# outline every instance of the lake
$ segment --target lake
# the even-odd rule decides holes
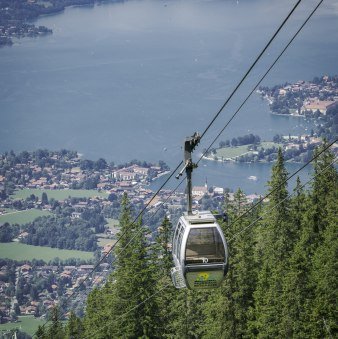
[[[144,0],[102,4],[91,7],[72,7],[57,15],[42,17],[35,24],[53,28],[54,34],[45,37],[19,39],[12,47],[0,49],[0,152],[9,151],[34,150],[38,148],[77,150],[87,158],[95,160],[102,157],[117,164],[135,159],[157,162],[164,159],[173,169],[181,160],[183,139],[197,131],[202,132],[293,6],[294,1],[260,0],[249,1],[195,0],[173,0],[169,1]],[[338,46],[338,7],[336,1],[326,1],[266,79],[263,85],[271,85],[309,79],[326,74],[337,74]],[[258,134],[263,140],[270,140],[276,134],[296,134],[308,132],[312,125],[301,118],[274,116],[269,113],[268,105],[255,93],[217,142],[250,133]],[[194,174],[194,184],[203,185],[207,177],[208,184],[233,188],[242,187],[246,193],[263,193],[270,174],[271,164],[226,164],[202,162]],[[263,73],[316,4],[313,0],[303,3],[240,90],[207,133],[196,151],[197,156],[207,147]],[[250,174],[259,177],[255,182],[248,180]],[[290,172],[300,166],[292,164],[289,168]],[[306,170],[301,177],[305,180],[308,176]]]

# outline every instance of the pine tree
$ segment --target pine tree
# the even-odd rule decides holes
[[[84,331],[82,321],[72,312],[71,311],[69,319],[65,327],[65,338],[70,339],[79,339],[81,338]]]
[[[290,203],[290,222],[291,230],[293,233],[292,235],[293,239],[297,240],[298,241],[300,234],[304,218],[304,214],[306,210],[306,194],[305,194],[299,177],[297,177],[296,186],[294,190],[294,197]]]
[[[282,283],[283,287],[281,315],[280,319],[280,334],[284,337],[299,337],[302,333],[301,329],[302,315],[302,310],[304,298],[304,293],[307,284],[304,273],[307,263],[300,250],[296,245],[299,241],[300,236],[304,221],[304,214],[306,210],[306,196],[304,192],[299,178],[297,178],[297,183],[294,191],[295,195],[291,202],[290,221],[290,229],[293,230],[292,239],[292,244],[294,244],[290,258],[286,267]]]
[[[51,323],[48,328],[47,333],[47,337],[50,339],[63,339],[64,337],[64,331],[61,319],[60,318],[59,311],[57,307],[54,307],[52,310],[51,319]]]
[[[316,331],[316,325],[313,321],[312,317],[316,290],[316,282],[313,278],[314,262],[312,259],[315,255],[319,246],[322,244],[329,219],[328,220],[329,211],[328,213],[329,200],[333,193],[337,188],[337,172],[333,165],[334,155],[329,151],[325,151],[315,160],[314,167],[314,178],[310,195],[307,213],[305,213],[305,222],[302,232],[302,236],[298,245],[299,250],[307,264],[304,274],[307,283],[304,287],[303,293],[305,294],[302,311],[303,318],[301,322],[302,326],[302,333],[308,336],[313,336]],[[315,156],[328,145],[325,143],[317,150],[315,150]]]
[[[336,180],[336,188],[329,195],[327,201],[327,226],[322,235],[322,240],[317,249],[313,259],[313,265],[311,275],[314,287],[314,299],[312,303],[312,312],[311,316],[312,332],[313,337],[330,338],[336,337],[338,333],[337,317],[338,283],[338,249],[337,226],[337,220],[338,210],[337,206],[338,196],[338,184]]]
[[[101,289],[96,288],[89,294],[86,305],[86,314],[83,322],[84,326],[84,337],[89,337],[98,339],[101,338],[109,338],[105,326],[111,320],[110,313],[108,313],[109,301],[112,297],[111,288],[111,283],[107,282],[103,288]]]
[[[228,240],[229,252],[229,271],[223,284],[220,290],[211,291],[204,313],[206,319],[204,329],[206,338],[213,338],[217,337],[226,338],[241,338],[249,334],[248,323],[248,319],[250,310],[253,306],[253,293],[255,288],[256,274],[253,251],[254,247],[253,229],[249,225],[258,217],[252,213],[248,215],[243,215],[248,207],[244,193],[239,189],[234,196],[234,201],[228,204],[227,212],[230,219],[230,229],[225,225],[223,225],[225,235]]]
[[[133,223],[130,205],[127,195],[123,195],[120,222],[121,231],[119,235],[120,239],[115,252],[116,257],[115,264],[115,269],[104,288],[95,292],[100,304],[97,310],[92,306],[97,302],[94,297],[89,297],[88,302],[86,320],[86,335],[91,336],[92,330],[91,324],[101,320],[101,327],[95,333],[95,338],[111,338],[156,337],[157,329],[156,315],[158,314],[156,302],[151,296],[155,293],[156,281],[154,277],[154,264],[151,259],[152,250],[149,245],[146,239],[146,228],[142,226],[140,221]],[[93,315],[95,311],[99,316]]]
[[[48,203],[48,197],[46,192],[43,192],[42,195],[41,201],[42,205],[47,205]]]
[[[255,300],[255,307],[254,314],[255,318],[254,325],[258,338],[275,337],[279,337],[280,317],[280,312],[282,305],[282,280],[287,268],[287,263],[293,247],[292,240],[293,231],[290,227],[290,218],[289,203],[286,179],[287,179],[287,172],[284,166],[284,161],[281,149],[279,149],[277,161],[272,170],[272,176],[269,183],[270,189],[270,200],[264,212],[266,216],[262,222],[259,229],[261,233],[257,249],[262,257],[258,260],[262,263],[258,276],[257,288],[254,294]]]
[[[311,195],[313,207],[313,211],[312,215],[314,228],[314,231],[320,234],[324,230],[326,226],[327,206],[327,201],[329,197],[329,192],[335,189],[336,184],[337,180],[337,172],[333,165],[334,154],[329,151],[324,151],[320,156],[315,159],[314,166],[314,179],[312,187],[312,195]],[[324,141],[322,146],[315,150],[314,155],[316,156],[321,151],[327,147],[327,142]]]
[[[338,254],[337,225],[338,177],[338,173],[333,164],[334,155],[328,151],[321,154],[317,159],[315,163],[315,178],[313,186],[312,201],[316,205],[312,207],[316,214],[312,216],[313,230],[316,235],[313,247],[313,257],[311,269],[309,276],[312,292],[307,315],[309,323],[308,329],[310,334],[317,337],[332,337],[337,333],[338,329],[336,320],[337,308],[337,260]],[[326,146],[325,142],[322,147]]]
[[[45,339],[47,338],[46,333],[46,331],[44,327],[40,325],[39,325],[37,330],[35,334],[36,338],[39,339]]]
[[[283,303],[281,335],[285,337],[318,337],[317,324],[320,323],[321,329],[323,328],[323,319],[319,319],[313,320],[313,313],[316,306],[317,285],[321,283],[315,279],[312,272],[318,272],[315,268],[313,258],[323,257],[317,254],[318,248],[322,242],[323,236],[328,224],[328,200],[337,182],[337,174],[332,164],[333,156],[329,152],[325,152],[316,160],[312,190],[306,198],[303,194],[299,194],[293,199],[292,220],[294,225],[301,225],[297,242],[292,253],[283,283]],[[321,275],[320,280],[325,281],[325,275]],[[332,247],[328,247],[329,252]],[[316,155],[320,151],[316,151]]]
[[[159,313],[158,322],[159,330],[161,337],[166,338],[172,337],[176,332],[172,325],[174,304],[177,296],[177,291],[172,284],[170,274],[170,270],[172,266],[172,259],[170,247],[172,236],[172,226],[168,218],[166,216],[157,231],[156,242],[156,247],[154,251],[154,262],[156,262],[155,269],[157,273],[156,277],[157,281],[157,290],[163,291],[157,296],[156,301],[158,305]]]
[[[172,266],[172,258],[170,250],[170,246],[172,238],[172,224],[166,216],[161,225],[158,229],[157,234],[156,241],[158,245],[157,249],[158,261],[158,267],[160,271],[160,274],[166,276],[170,277],[170,270]]]

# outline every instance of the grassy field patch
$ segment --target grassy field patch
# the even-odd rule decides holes
[[[279,147],[283,147],[283,144],[279,143],[277,143],[270,141],[264,141],[266,142],[262,142],[260,146],[259,147],[259,148],[264,147],[262,148],[266,149],[274,147],[279,148]]]
[[[37,330],[39,325],[41,325],[42,326],[45,322],[45,320],[37,319],[33,316],[19,316],[18,319],[19,321],[15,323],[11,323],[1,324],[0,327],[0,333],[4,335],[4,331],[8,331],[12,329],[18,329],[23,332],[25,332],[32,336]]]
[[[89,252],[73,250],[63,250],[55,248],[28,245],[17,242],[13,242],[9,243],[0,243],[0,258],[6,258],[19,261],[24,260],[41,259],[47,262],[57,257],[63,260],[71,258],[78,258],[86,260],[93,259],[93,253]]]
[[[223,156],[224,159],[229,158],[234,158],[239,156],[243,154],[248,152],[248,145],[243,146],[231,147],[221,148],[216,150],[216,155],[220,160]]]
[[[98,238],[98,246],[103,247],[107,245],[113,245],[117,242],[116,241],[115,239],[102,238]]]
[[[116,219],[107,218],[107,222],[108,222],[107,226],[110,228],[115,228],[119,226],[119,221],[120,220]]]
[[[69,197],[84,198],[90,198],[98,196],[105,198],[109,195],[105,192],[99,192],[95,190],[76,190],[72,189],[56,190],[31,189],[26,188],[24,189],[15,191],[14,195],[11,196],[12,199],[25,199],[33,194],[41,199],[42,194],[44,191],[47,195],[48,199],[53,198],[57,200],[64,200]]]
[[[44,211],[36,209],[30,209],[28,210],[20,211],[12,210],[5,214],[0,216],[0,224],[6,223],[6,222],[10,224],[19,224],[19,225],[31,222],[37,218],[41,216],[47,216],[52,214],[48,211]]]
[[[223,157],[224,160],[229,158],[234,159],[238,157],[247,153],[251,153],[254,151],[249,151],[248,148],[253,146],[251,145],[241,145],[243,146],[231,147],[227,147],[216,149],[216,153],[215,155],[220,161]],[[268,141],[266,142],[262,142],[257,146],[257,150],[261,149],[262,147],[265,149],[275,147],[277,148],[282,146],[282,144],[275,143],[273,142]]]

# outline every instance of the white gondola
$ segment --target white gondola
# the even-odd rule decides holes
[[[228,251],[226,241],[222,231],[215,217],[208,211],[194,213],[191,215],[186,214],[180,217],[174,233],[172,253],[175,266],[171,271],[173,283],[176,288],[203,289],[210,289],[219,287],[224,279],[228,269]]]
[[[172,251],[174,266],[171,270],[171,275],[173,283],[176,288],[203,289],[210,289],[219,287],[224,279],[228,269],[228,250],[226,241],[221,228],[217,222],[216,218],[210,211],[192,212],[191,179],[193,168],[197,166],[192,163],[191,154],[200,139],[199,135],[196,133],[191,137],[186,139],[184,151],[185,165],[177,177],[181,176],[185,169],[187,177],[187,192],[188,212],[180,217],[173,235],[172,244]]]

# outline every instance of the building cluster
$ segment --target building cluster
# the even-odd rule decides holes
[[[0,46],[9,45],[13,45],[13,38],[34,37],[52,33],[52,30],[44,26],[35,26],[31,21],[42,15],[47,15],[61,12],[65,7],[65,5],[75,5],[88,4],[88,0],[55,0],[51,1],[45,0],[11,0],[9,1],[0,1]]]
[[[142,183],[146,184],[167,172],[158,166],[143,167],[138,165],[127,166],[118,169],[107,166],[103,169],[81,169],[81,159],[77,157],[69,160],[63,160],[63,166],[59,166],[54,164],[46,164],[42,167],[32,160],[30,160],[25,163],[16,163],[12,168],[8,169],[0,175],[0,192],[4,187],[5,181],[7,177],[21,177],[16,185],[16,189],[30,188],[31,189],[63,189],[78,188],[78,185],[95,178],[95,183],[90,187],[105,191],[117,191],[135,187]],[[49,158],[55,162],[60,160],[57,155],[54,155]],[[1,160],[6,161],[6,157],[3,155]]]
[[[161,190],[157,196],[153,198],[154,193],[149,187],[149,182],[152,178],[156,178],[168,172],[158,166],[142,166],[138,164],[115,167],[106,166],[102,169],[82,169],[81,160],[77,155],[68,160],[62,159],[54,153],[42,164],[35,160],[28,160],[24,163],[15,160],[12,166],[6,166],[9,156],[16,156],[7,154],[0,156],[0,191],[6,187],[9,180],[15,184],[15,189],[31,189],[36,195],[36,189],[41,189],[41,192],[48,192],[56,189],[69,190],[76,183],[82,182],[93,176],[97,177],[96,189],[99,195],[91,198],[76,199],[68,198],[57,201],[60,208],[72,208],[71,219],[79,219],[85,211],[101,211],[112,206],[126,191],[131,204],[143,206],[149,204],[148,209],[149,213],[155,212],[161,207],[170,218],[186,209],[186,197],[184,192],[169,190]],[[5,260],[0,263],[0,310],[0,323],[10,321],[14,315],[27,315],[42,316],[50,309],[60,303],[74,292],[94,266],[78,264],[71,266],[34,264],[28,261],[15,264],[15,284],[8,282],[10,274]],[[194,186],[192,190],[193,202],[193,209],[200,209],[203,205],[204,198],[214,201],[221,206],[224,200],[225,190],[221,187],[208,187],[207,183],[203,186]],[[101,256],[107,254],[116,240],[119,229],[115,227],[106,227],[104,234],[97,234],[98,239],[102,237],[106,238],[100,248]],[[102,263],[97,271],[86,283],[88,293],[96,284],[103,282],[110,269],[108,264]],[[20,209],[35,208],[53,211],[52,202],[43,203],[40,195],[34,199],[24,199],[20,200],[22,204]],[[15,201],[9,196],[0,196],[0,212],[7,213],[6,208],[15,208]],[[28,232],[24,229],[17,237],[17,241],[28,236]],[[75,302],[81,304],[86,298],[87,293],[81,294]],[[260,197],[254,195],[247,197],[248,204]],[[233,200],[233,193],[228,193],[229,200]]]
[[[307,135],[294,136],[288,135],[290,136],[284,136],[282,137],[285,143],[284,144],[284,149],[285,151],[295,149],[293,150],[298,150],[303,149],[301,150],[305,151],[310,148],[312,148],[321,144],[322,144],[322,140],[320,138],[316,137],[312,137]]]
[[[260,93],[268,99],[270,103],[279,102],[284,103],[281,105],[287,105],[289,110],[290,114],[297,114],[304,115],[307,113],[314,113],[318,112],[321,114],[326,115],[327,110],[338,105],[338,82],[337,77],[332,77],[324,76],[316,81],[310,82],[301,80],[293,84],[286,84],[282,86],[277,86],[271,89],[267,88],[261,88]],[[291,98],[295,100],[284,100],[287,98]]]
[[[32,265],[28,262],[24,264],[18,264],[15,269],[15,284],[8,282],[0,281],[0,324],[13,320],[13,315],[26,315],[43,316],[54,307],[60,303],[61,298],[66,298],[72,295],[87,277],[88,273],[93,270],[94,265],[70,265],[66,266],[58,265],[44,265],[40,266]],[[84,301],[91,290],[104,281],[109,273],[109,264],[103,262],[84,284],[85,293],[78,293],[75,303]],[[0,268],[0,275],[4,276],[8,274],[8,266],[4,263]]]

